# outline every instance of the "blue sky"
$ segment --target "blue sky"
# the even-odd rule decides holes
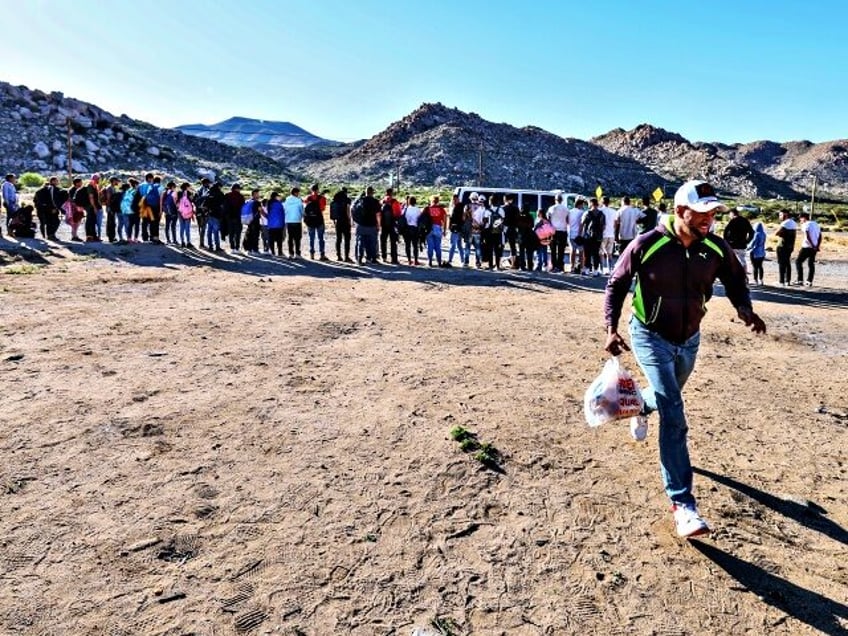
[[[560,135],[586,139],[618,127],[629,129],[645,121],[700,141],[745,142],[759,139],[823,141],[847,137],[848,84],[848,3],[750,0],[699,2],[431,0],[248,0],[94,1],[22,0],[3,14],[0,80],[75,97],[161,126],[216,122],[234,115],[294,122],[318,136],[347,141],[372,136],[427,101],[438,101],[496,122],[539,126]]]

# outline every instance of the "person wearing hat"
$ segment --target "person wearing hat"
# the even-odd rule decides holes
[[[604,306],[607,335],[605,350],[614,356],[631,349],[617,331],[623,304],[634,278],[635,286],[629,329],[633,353],[649,384],[643,395],[645,405],[643,414],[631,419],[631,433],[636,440],[643,440],[647,433],[647,414],[654,411],[659,412],[659,456],[665,490],[671,501],[677,535],[688,538],[709,533],[711,529],[699,514],[692,491],[693,472],[687,446],[687,424],[681,390],[694,367],[700,341],[700,323],[706,313],[705,302],[712,296],[715,279],[720,280],[740,319],[755,333],[766,333],[766,324],[753,310],[744,270],[730,245],[721,237],[709,231],[717,211],[727,211],[710,184],[702,181],[688,181],[679,188],[674,197],[674,211],[653,229],[638,236],[622,253],[607,283]]]

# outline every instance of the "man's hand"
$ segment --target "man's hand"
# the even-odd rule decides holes
[[[624,351],[629,351],[630,348],[619,333],[614,328],[609,328],[607,340],[603,349],[614,356],[618,356]]]
[[[751,327],[751,330],[755,333],[766,333],[766,326],[763,320],[753,311],[747,308],[740,308],[738,311],[738,316],[744,322],[745,326]]]

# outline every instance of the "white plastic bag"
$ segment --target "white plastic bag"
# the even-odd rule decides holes
[[[643,407],[643,400],[638,386],[635,380],[625,368],[621,365],[618,357],[611,357],[605,364],[600,374],[589,386],[584,396],[584,415],[589,426],[596,427],[602,424],[618,420],[626,419],[638,415]]]

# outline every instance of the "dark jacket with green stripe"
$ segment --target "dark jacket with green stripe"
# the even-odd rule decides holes
[[[724,286],[727,297],[736,308],[752,308],[745,273],[738,259],[724,239],[710,232],[703,239],[694,242],[686,249],[673,232],[673,217],[669,216],[653,230],[638,236],[622,253],[607,284],[605,299],[605,316],[606,326],[618,327],[624,301],[635,277],[635,284],[632,307],[633,315],[649,329],[657,333],[670,342],[680,344],[699,331],[700,323],[706,313],[706,303],[712,297],[714,281],[718,278]]]

